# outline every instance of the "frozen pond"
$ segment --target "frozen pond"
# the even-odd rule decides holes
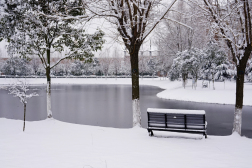
[[[54,118],[63,121],[72,123],[90,125],[121,128],[130,128],[132,124],[131,95],[131,85],[52,85],[52,109]],[[160,108],[183,109],[205,110],[208,123],[208,135],[230,135],[232,130],[234,105],[223,105],[187,102],[161,99],[155,95],[163,90],[159,88],[150,86],[140,86],[140,101],[142,116],[142,126],[147,127],[147,117],[146,112],[147,108]],[[23,119],[23,107],[19,100],[11,95],[10,96],[6,90],[0,90],[0,117],[3,117],[13,119]],[[27,120],[32,121],[41,120],[46,118],[46,98],[45,85],[41,86],[33,86],[39,90],[34,90],[41,96],[30,99],[27,106]],[[248,137],[252,138],[252,107],[244,105],[243,112],[242,134]]]

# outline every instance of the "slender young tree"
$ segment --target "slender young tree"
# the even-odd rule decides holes
[[[107,79],[109,73],[109,69],[110,70],[113,58],[109,57],[109,50],[106,50],[103,54],[102,56],[101,54],[100,61],[100,66],[103,73],[106,79]]]
[[[138,56],[140,48],[143,42],[169,11],[173,5],[177,0],[172,0],[170,4],[160,5],[161,1],[145,0],[96,0],[91,2],[87,5],[87,9],[97,16],[103,17],[111,23],[115,25],[130,55],[131,68],[132,82],[132,98],[133,120],[133,126],[141,125],[141,115],[139,101],[139,77]],[[163,8],[161,13],[157,12],[157,9]]]
[[[237,71],[236,86],[236,96],[234,117],[233,128],[233,132],[237,132],[241,136],[242,116],[243,101],[244,83],[244,79],[245,69],[252,50],[252,5],[251,1],[247,0],[214,0],[216,1],[208,0],[204,0],[204,7],[202,7],[212,24],[212,29],[214,32],[215,38],[219,38],[224,40],[229,49],[234,63],[235,63]]]
[[[47,117],[52,118],[51,103],[51,69],[58,65],[61,60],[68,59],[78,59],[88,61],[90,61],[93,56],[93,52],[101,48],[104,42],[102,38],[104,34],[101,30],[93,34],[85,34],[84,28],[84,23],[80,22],[81,17],[86,19],[85,10],[77,7],[81,5],[81,1],[73,0],[75,1],[55,0],[18,0],[16,1],[6,0],[7,7],[6,10],[8,14],[6,16],[2,21],[5,26],[6,37],[10,43],[8,47],[10,52],[14,52],[24,56],[33,55],[37,55],[41,60],[43,67],[46,71],[47,83]],[[63,51],[67,51],[63,57],[53,64],[51,62],[53,52],[61,52]]]
[[[21,81],[18,82],[21,84],[14,84],[10,87],[8,88],[9,92],[9,94],[13,94],[15,98],[16,97],[18,97],[19,98],[21,103],[23,104],[24,108],[24,117],[23,122],[24,120],[23,127],[23,131],[25,131],[26,112],[26,108],[28,99],[29,99],[35,96],[37,96],[39,95],[35,92],[28,94],[29,89],[29,85],[25,82]]]

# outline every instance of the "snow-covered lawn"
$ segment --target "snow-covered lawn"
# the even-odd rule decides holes
[[[94,126],[79,125],[61,122],[53,119],[47,119],[42,121],[26,122],[26,131],[22,133],[23,122],[19,120],[13,120],[0,118],[0,167],[3,168],[165,168],[170,167],[175,168],[179,167],[196,168],[220,168],[251,168],[251,158],[252,140],[235,134],[230,136],[209,136],[205,140],[202,135],[197,135],[178,133],[172,133],[154,132],[155,137],[149,137],[146,129],[137,127],[130,129],[107,128]],[[215,103],[234,104],[235,96],[235,82],[226,82],[225,87],[223,82],[215,82],[216,90],[205,88],[201,88],[201,82],[198,82],[198,86],[196,90],[191,89],[190,82],[184,90],[180,81],[170,82],[169,80],[151,79],[140,79],[140,85],[151,85],[166,89],[156,95],[159,97],[169,99]],[[53,78],[51,84],[131,84],[131,79],[71,79]],[[244,93],[244,105],[252,105],[252,84],[246,83]],[[28,83],[36,85],[45,84],[47,79],[27,79]],[[16,79],[0,79],[0,87],[9,84],[13,83]]]
[[[175,168],[179,167],[194,168],[220,168],[251,168],[251,157],[252,143],[251,139],[235,135],[219,137],[217,136],[208,136],[208,139],[204,139],[202,135],[195,135],[157,132],[155,137],[149,137],[146,129],[136,127],[131,129],[120,129],[71,124],[58,121],[53,119],[31,122],[26,122],[26,131],[22,133],[22,121],[0,118],[1,127],[0,128],[0,167],[3,168],[165,168],[170,167]]]
[[[225,104],[235,104],[235,101],[236,85],[235,81],[226,81],[224,86],[224,82],[215,82],[215,89],[214,91],[212,87],[212,83],[210,84],[210,88],[202,88],[202,81],[198,81],[198,86],[196,89],[192,89],[190,81],[189,80],[188,84],[185,89],[182,86],[181,81],[179,84],[177,88],[168,89],[162,92],[157,94],[158,97],[166,99],[171,99],[187,101],[200,102],[210,103]],[[245,83],[244,86],[244,96],[243,105],[247,105],[252,106],[252,101],[251,97],[252,93],[252,83]]]
[[[150,79],[152,78],[145,78],[143,79],[139,79],[141,85],[150,85],[159,87],[165,90],[157,94],[158,97],[166,99],[172,99],[185,101],[202,102],[210,103],[227,104],[235,104],[235,93],[236,83],[233,81],[226,81],[224,86],[224,82],[215,82],[215,90],[212,89],[212,83],[210,84],[210,88],[202,88],[202,82],[200,79],[198,82],[198,86],[195,91],[192,87],[191,80],[189,80],[185,90],[182,86],[182,81],[176,81],[172,82],[168,80],[161,80],[158,78]],[[131,78],[118,78],[117,80],[114,78],[107,78],[109,79],[101,78],[52,78],[52,85],[55,84],[127,84],[131,85]],[[252,101],[251,97],[252,93],[252,83],[244,83],[244,105],[248,105],[252,106]],[[31,84],[46,84],[46,78],[27,78],[27,82]],[[6,78],[0,78],[0,88],[2,84],[3,85],[14,83],[16,79]],[[18,80],[23,80],[22,78]]]

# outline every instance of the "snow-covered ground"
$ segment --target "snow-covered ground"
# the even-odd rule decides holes
[[[235,134],[228,136],[209,136],[205,140],[202,135],[195,135],[182,133],[154,132],[155,137],[149,137],[146,129],[137,127],[129,129],[108,128],[93,126],[81,125],[66,123],[52,119],[47,119],[42,121],[26,122],[26,131],[22,133],[23,122],[19,120],[15,120],[0,118],[0,167],[3,168],[168,168],[166,167],[181,168],[185,167],[190,168],[250,168],[251,166],[251,158],[250,153],[252,149],[252,140]],[[235,96],[235,82],[226,82],[224,90],[224,83],[218,82],[215,83],[216,90],[201,87],[200,81],[196,90],[192,89],[189,83],[185,90],[180,81],[170,82],[169,80],[151,79],[140,79],[140,85],[150,85],[160,87],[166,89],[156,96],[169,99],[215,103],[234,104]],[[52,84],[131,84],[131,79],[60,79],[52,78]],[[244,104],[248,105],[252,105],[252,84],[246,83],[245,86]],[[26,79],[28,83],[35,85],[45,84],[47,79]],[[0,87],[15,82],[15,79],[0,79]]]
[[[198,86],[196,89],[192,89],[191,80],[189,80],[185,90],[182,86],[182,81],[176,81],[172,82],[168,80],[161,80],[158,78],[144,78],[139,80],[141,85],[150,85],[159,87],[165,90],[157,94],[158,97],[166,99],[170,99],[186,101],[201,102],[211,103],[226,104],[235,104],[235,96],[236,90],[235,92],[236,85],[234,81],[219,82],[215,82],[215,90],[212,89],[212,82],[209,88],[202,88],[202,81],[198,80]],[[52,85],[55,84],[127,84],[131,85],[131,78],[118,78],[117,80],[114,78],[107,78],[109,79],[101,78],[52,78]],[[248,105],[252,106],[252,101],[251,97],[252,93],[252,83],[244,83],[244,105]],[[46,78],[27,78],[27,82],[31,84],[46,84]],[[9,78],[5,79],[6,78],[0,78],[0,86],[3,85],[14,83],[16,79]]]
[[[51,119],[40,121],[30,122],[26,122],[26,131],[22,133],[22,121],[6,119],[0,118],[0,136],[0,167],[3,168],[165,168],[169,167],[176,168],[203,168],[251,168],[251,157],[252,143],[251,139],[235,135],[219,137],[217,136],[209,136],[205,140],[202,135],[195,135],[187,134],[154,132],[155,137],[149,137],[146,129],[137,127],[130,129],[107,128],[94,126],[79,125],[66,123]]]

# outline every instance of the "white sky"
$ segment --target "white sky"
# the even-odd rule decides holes
[[[92,33],[98,28],[99,28],[105,32],[105,37],[103,38],[107,41],[106,42],[103,47],[102,51],[97,52],[95,56],[97,56],[97,57],[106,55],[113,56],[114,51],[115,49],[121,54],[119,55],[123,57],[124,55],[124,51],[125,47],[114,25],[113,25],[104,19],[94,19],[86,25],[86,29],[88,33]],[[146,39],[141,49],[141,50],[148,51],[150,50],[150,39],[152,38],[153,34],[151,34],[150,33],[149,38]],[[152,51],[157,49],[153,42],[152,43],[152,48],[151,46]],[[106,54],[109,53],[111,54]]]

